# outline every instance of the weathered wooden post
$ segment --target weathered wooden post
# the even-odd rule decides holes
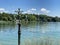
[[[22,14],[22,11],[20,9],[19,7],[17,11],[14,11],[18,13],[18,45],[20,45],[20,41],[21,35],[21,28],[20,30],[21,26],[20,19],[20,14]]]

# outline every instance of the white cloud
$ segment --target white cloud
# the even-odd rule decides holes
[[[39,16],[40,13],[47,14],[51,11],[44,8],[42,8],[41,7],[40,12],[36,11],[38,9],[34,8],[32,8],[22,13],[26,14],[24,13],[33,14],[38,14]]]
[[[0,11],[4,11],[5,9],[4,8],[0,8]]]
[[[36,11],[36,9],[34,8],[30,9],[33,11]]]
[[[51,11],[44,8],[41,8],[40,12],[41,11],[43,13],[49,13]]]
[[[32,8],[22,13],[26,13],[30,14],[34,12],[35,11],[37,10],[34,8]]]
[[[0,8],[0,13],[6,12],[6,13],[10,12],[4,9],[5,8]]]
[[[22,12],[25,14],[26,13],[30,14],[32,12],[29,10]]]

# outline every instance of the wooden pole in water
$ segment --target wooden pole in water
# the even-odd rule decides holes
[[[18,13],[18,21],[19,19],[18,26],[18,45],[20,45],[21,33],[21,28],[20,30],[21,26],[20,19],[20,15],[22,12],[20,9],[19,7],[17,11],[14,11]]]
[[[21,29],[20,31],[21,24],[19,22],[18,27],[18,45],[20,45],[20,41],[21,35]]]

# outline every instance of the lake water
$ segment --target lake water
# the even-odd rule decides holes
[[[26,22],[24,23],[22,23],[21,26],[21,45],[60,45],[60,22],[42,22],[44,23],[38,22],[27,22],[29,23]],[[18,45],[18,35],[17,37],[18,33],[17,34],[18,31],[18,25],[16,24],[0,24],[0,45]]]

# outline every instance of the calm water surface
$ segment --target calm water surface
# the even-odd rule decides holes
[[[38,22],[29,22],[27,23],[22,23],[21,28],[21,45],[60,45],[60,22],[46,22],[42,23]],[[18,31],[18,25],[16,24],[0,24],[0,45],[17,45],[18,41],[17,43],[18,39],[17,33]]]

